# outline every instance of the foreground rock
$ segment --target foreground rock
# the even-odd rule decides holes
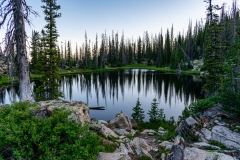
[[[214,140],[222,143],[226,146],[231,149],[240,149],[240,134],[236,132],[234,132],[227,128],[223,126],[214,126],[212,129],[212,140]]]
[[[40,108],[39,110],[34,113],[35,116],[40,118],[49,117],[52,113],[55,110],[62,109],[62,108],[66,109],[70,111],[70,113],[68,117],[69,120],[75,120],[77,123],[84,124],[87,122],[90,122],[89,112],[89,108],[88,107],[85,103],[81,102],[74,101],[58,100],[51,100],[47,101],[41,101],[37,103]]]
[[[133,124],[136,125],[136,122],[125,114],[123,113],[118,113],[115,117],[115,119],[111,120],[109,123],[110,126],[114,128],[124,129],[128,131],[132,131],[131,130],[133,126]]]
[[[128,159],[126,154],[121,152],[112,153],[108,153],[100,152],[98,156],[97,160],[131,160],[129,159]]]
[[[105,125],[96,119],[91,119],[90,128],[91,129],[97,132],[103,133],[102,134],[106,137],[110,137],[108,136],[112,137],[117,138],[120,137],[111,129],[107,127],[105,126],[107,125]]]
[[[182,159],[187,160],[236,160],[236,159],[228,155],[222,153],[214,152],[210,152],[196,148],[193,147],[193,148],[186,147],[184,150],[184,158]]]

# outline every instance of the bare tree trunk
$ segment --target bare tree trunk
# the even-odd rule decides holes
[[[33,101],[31,88],[30,83],[29,68],[29,64],[27,59],[26,40],[25,32],[24,15],[22,5],[22,0],[12,0],[12,4],[14,19],[15,33],[14,33],[16,44],[17,56],[17,60],[19,72],[18,71],[19,77],[19,84],[20,96],[20,100],[25,101],[23,100],[28,100]]]

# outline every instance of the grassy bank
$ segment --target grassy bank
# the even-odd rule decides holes
[[[171,69],[168,67],[164,67],[160,68],[155,66],[149,66],[145,64],[131,64],[133,65],[128,65],[121,67],[106,67],[103,69],[98,69],[94,70],[88,69],[78,69],[64,70],[60,70],[58,73],[61,75],[77,74],[82,73],[90,73],[95,72],[110,71],[122,69],[148,69],[153,70],[160,71],[168,73],[178,73],[178,71],[173,69]],[[180,73],[184,74],[195,75],[200,75],[200,73],[199,71],[195,71],[187,70]]]
[[[149,66],[145,64],[131,64],[133,65],[128,65],[121,67],[106,67],[103,69],[97,69],[93,70],[89,69],[82,69],[76,68],[78,69],[65,70],[61,70],[57,72],[61,75],[71,75],[85,73],[96,73],[106,71],[112,71],[122,69],[148,69],[152,70],[165,72],[168,73],[178,73],[178,71],[173,69],[171,69],[168,67],[164,67],[160,68],[155,66]],[[0,86],[6,85],[11,83],[10,82],[7,76],[2,76],[2,78],[0,78]],[[181,72],[182,74],[195,75],[199,75],[200,73],[201,72],[197,71],[186,70]],[[38,79],[42,76],[39,74],[31,74],[30,78],[33,79]]]

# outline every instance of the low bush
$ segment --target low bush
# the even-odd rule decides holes
[[[36,105],[29,102],[20,102],[12,105],[4,106],[0,106],[0,153],[3,159],[9,159],[85,159],[87,160],[96,159],[97,154],[104,149],[100,144],[100,140],[98,136],[92,132],[88,130],[88,126],[82,126],[74,121],[68,121],[67,117],[69,113],[68,111],[62,109],[54,111],[50,117],[42,119],[32,116],[37,107]]]

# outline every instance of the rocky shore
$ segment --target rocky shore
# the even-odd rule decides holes
[[[35,113],[36,116],[41,117],[48,116],[53,110],[61,108],[67,108],[70,112],[68,118],[82,124],[89,124],[91,130],[95,131],[99,136],[100,134],[105,143],[114,144],[117,146],[116,150],[111,153],[100,152],[98,156],[98,160],[132,160],[143,159],[164,160],[166,159],[175,160],[235,160],[240,159],[240,133],[239,135],[240,128],[239,124],[232,115],[224,111],[221,104],[217,104],[206,110],[199,116],[192,115],[179,121],[176,129],[178,133],[176,137],[166,141],[159,140],[161,136],[164,136],[167,131],[161,125],[157,131],[149,129],[139,131],[133,128],[137,128],[137,123],[124,113],[118,113],[114,119],[107,122],[103,120],[90,119],[89,114],[89,109],[85,103],[73,101],[54,100],[52,101],[37,102],[41,109]]]

